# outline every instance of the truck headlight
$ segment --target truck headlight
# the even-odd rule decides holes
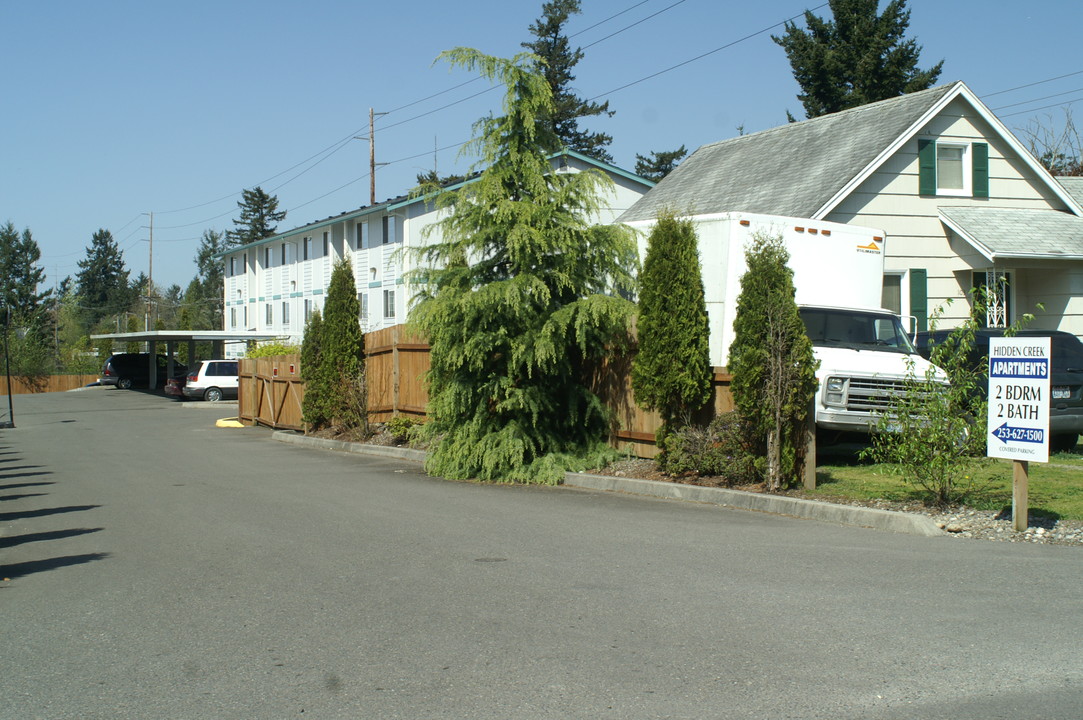
[[[823,401],[825,405],[845,406],[845,396],[846,382],[845,378],[839,377],[828,377],[825,386]]]

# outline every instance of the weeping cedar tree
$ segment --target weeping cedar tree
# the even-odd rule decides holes
[[[749,440],[766,458],[766,483],[769,490],[776,490],[796,477],[804,459],[804,433],[816,385],[814,352],[796,306],[792,271],[787,266],[789,256],[780,237],[756,235],[755,246],[746,251],[746,271],[742,277],[734,322],[734,340],[730,348],[728,368],[732,376],[731,390],[738,413],[751,435]]]
[[[625,339],[634,304],[618,295],[631,289],[637,254],[632,236],[625,228],[589,226],[587,218],[599,209],[612,183],[601,172],[551,173],[548,157],[562,146],[546,120],[552,112],[552,95],[535,55],[523,53],[510,60],[492,57],[464,47],[441,54],[451,65],[474,70],[506,87],[502,116],[481,118],[474,126],[475,137],[467,148],[478,155],[478,180],[430,197],[446,214],[427,244],[414,253],[417,268],[410,277],[423,288],[411,313],[411,323],[427,334],[431,348],[429,424],[434,445],[426,466],[430,473],[452,478],[556,483],[567,469],[602,460],[606,452],[607,411],[585,383],[589,371],[612,344]]]
[[[879,0],[830,0],[829,4],[834,20],[825,20],[805,11],[807,32],[788,22],[783,37],[772,36],[773,40],[785,50],[795,78],[802,91],[797,97],[803,104],[807,117],[811,118],[929,88],[940,76],[943,60],[926,71],[917,68],[921,47],[914,39],[903,40],[911,18],[905,0],[891,0],[881,14],[877,14]]]
[[[708,344],[709,329],[696,232],[691,219],[678,219],[673,211],[661,212],[648,238],[648,247],[640,279],[638,327],[638,350],[632,367],[632,383],[637,401],[642,407],[659,411],[664,423],[657,433],[657,441],[664,454],[666,436],[679,426],[691,424],[692,413],[702,407],[710,397],[711,371]]]
[[[364,389],[364,339],[359,322],[360,309],[353,274],[349,260],[344,258],[334,264],[322,318],[319,324],[319,358],[313,374],[301,367],[306,376],[305,420],[314,431],[327,427],[340,432],[354,430],[364,432],[367,428],[367,410]],[[311,391],[316,396],[310,401],[308,396]]]

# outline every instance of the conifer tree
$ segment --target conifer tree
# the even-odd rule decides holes
[[[11,311],[11,322],[18,327],[36,318],[50,295],[49,291],[39,292],[38,288],[44,280],[45,274],[39,263],[41,256],[40,248],[28,228],[19,233],[11,221],[0,227],[0,288],[2,292],[0,303]]]
[[[917,68],[921,47],[915,39],[904,39],[910,20],[910,12],[906,7],[906,0],[890,0],[881,14],[877,13],[879,0],[829,0],[833,20],[820,19],[810,11],[805,12],[807,30],[799,29],[794,23],[787,23],[783,37],[771,36],[785,51],[802,92],[797,97],[803,104],[807,117],[811,118],[929,88],[940,76],[943,60],[927,70]]]
[[[317,308],[311,313],[304,330],[300,361],[302,378],[305,382],[305,393],[302,403],[302,411],[303,421],[312,428],[320,428],[327,424],[327,418],[324,412],[323,403],[327,393],[320,385],[322,377],[320,372],[322,356],[321,350],[322,334],[322,315]]]
[[[364,392],[364,337],[359,324],[360,309],[350,260],[343,258],[334,265],[320,325],[319,359],[315,381],[317,396],[312,407],[314,429],[320,429],[319,420],[337,431],[359,430],[363,432],[367,427],[367,410]],[[310,389],[306,379],[306,397]]]
[[[639,176],[654,182],[659,182],[676,168],[679,163],[687,154],[687,150],[683,144],[678,150],[668,151],[652,151],[649,157],[636,154],[635,172]]]
[[[789,257],[780,237],[756,236],[755,246],[746,251],[746,271],[742,277],[734,322],[734,340],[730,347],[728,369],[732,376],[731,392],[742,422],[752,435],[750,439],[766,456],[766,481],[769,490],[776,490],[796,477],[803,460],[803,435],[816,385],[813,350],[796,305],[792,271],[787,265]]]
[[[704,405],[710,397],[711,370],[708,345],[709,327],[696,233],[692,220],[678,218],[669,210],[661,212],[648,238],[648,247],[640,279],[638,330],[638,351],[633,362],[632,382],[637,404],[660,412],[664,425],[659,429],[657,440],[664,453],[665,437],[679,426],[691,424],[693,413]]]
[[[76,277],[78,295],[86,314],[86,327],[93,327],[104,317],[125,311],[134,298],[129,287],[129,272],[125,265],[123,254],[109,230],[100,228],[94,234],[85,259],[78,262],[79,270]]]
[[[273,236],[277,229],[277,223],[285,219],[287,211],[278,211],[278,197],[269,195],[258,186],[256,188],[242,191],[242,200],[237,203],[241,213],[240,218],[232,221],[236,227],[226,232],[227,240],[234,245],[246,245]]]
[[[521,54],[512,59],[495,58],[465,47],[442,54],[452,65],[474,70],[506,87],[502,116],[478,120],[470,147],[478,152],[477,180],[435,196],[434,203],[448,214],[437,226],[440,236],[416,252],[417,269],[410,278],[424,289],[410,320],[430,338],[429,423],[435,442],[426,466],[429,472],[447,477],[510,481],[557,482],[568,467],[588,467],[585,455],[602,452],[608,426],[606,409],[584,384],[587,371],[626,330],[633,305],[618,294],[631,286],[636,254],[633,240],[625,229],[588,225],[587,217],[597,210],[611,182],[601,172],[551,173],[548,156],[561,146],[547,118],[552,111],[552,93],[533,55]]]
[[[547,112],[545,120],[564,146],[611,164],[613,159],[606,149],[612,142],[612,137],[604,132],[591,133],[579,128],[579,119],[601,115],[612,116],[613,112],[608,109],[608,101],[601,104],[584,100],[575,95],[570,85],[575,79],[571,69],[585,56],[580,48],[572,50],[568,38],[564,33],[564,26],[570,16],[580,12],[580,0],[551,0],[543,4],[543,15],[529,27],[536,40],[520,44],[545,61],[541,70],[552,91],[552,109]]]

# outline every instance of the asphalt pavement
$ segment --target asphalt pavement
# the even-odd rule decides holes
[[[95,388],[67,393],[15,397],[15,428],[0,430],[0,599],[4,630],[0,654],[0,718],[1052,718],[1083,718],[1083,557],[1078,548],[922,537],[692,502],[586,489],[484,485],[427,477],[417,462],[279,443],[267,429],[215,426],[236,409],[183,403],[141,392]]]

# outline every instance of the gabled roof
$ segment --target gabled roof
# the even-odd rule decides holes
[[[817,219],[824,217],[956,97],[963,97],[1066,203],[1083,214],[1083,209],[1037,164],[1022,145],[961,81],[824,116],[702,146],[618,219],[622,222],[652,219],[664,207],[686,215],[739,211]]]
[[[1083,217],[1048,209],[971,207],[939,207],[940,220],[992,262],[1005,259],[1083,259]]]

